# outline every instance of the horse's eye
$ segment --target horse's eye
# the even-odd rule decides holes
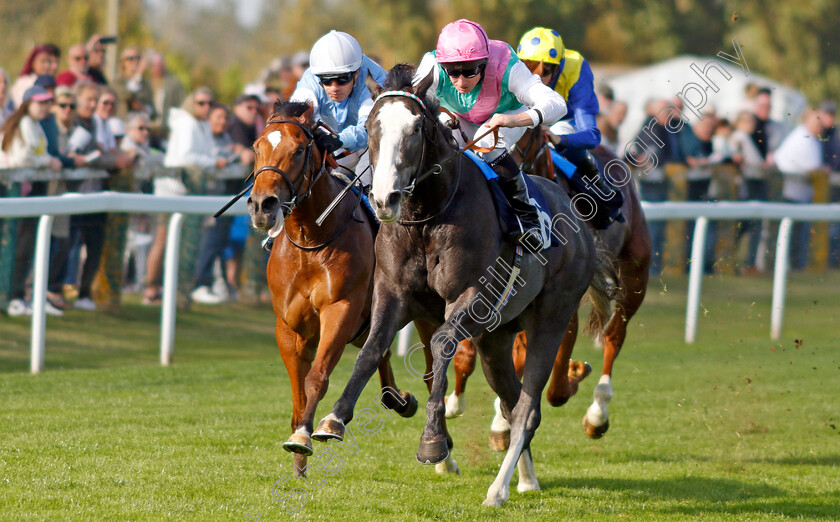
[[[422,129],[422,125],[421,123],[417,123],[414,127],[414,134],[416,134],[420,133]]]
[[[295,154],[301,154],[303,153],[305,149],[303,145],[300,145],[296,150]]]

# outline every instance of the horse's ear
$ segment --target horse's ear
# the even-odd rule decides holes
[[[375,100],[384,90],[378,83],[374,78],[368,70],[367,75],[365,80],[365,84],[371,94],[371,98]]]
[[[306,110],[299,116],[296,118],[301,124],[306,124],[312,121],[313,117],[313,104],[306,102],[307,107]]]
[[[423,78],[415,88],[415,94],[421,99],[425,99],[427,91],[431,86],[433,82],[435,70],[433,68],[426,77]]]

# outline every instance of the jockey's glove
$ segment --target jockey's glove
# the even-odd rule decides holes
[[[341,139],[337,135],[330,133],[319,132],[315,134],[314,139],[318,148],[327,154],[331,154],[343,146]]]

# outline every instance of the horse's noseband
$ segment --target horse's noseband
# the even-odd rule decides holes
[[[268,171],[279,174],[284,181],[289,187],[291,192],[291,196],[289,200],[280,204],[284,219],[290,215],[297,205],[301,203],[310,196],[314,184],[324,171],[325,167],[325,162],[313,179],[310,179],[306,192],[301,194],[298,192],[302,187],[304,181],[308,176],[308,169],[312,158],[314,138],[313,131],[296,120],[281,119],[267,121],[266,126],[273,124],[292,124],[299,127],[309,141],[306,146],[304,162],[301,172],[303,176],[300,176],[297,183],[293,182],[288,174],[278,167],[271,165],[267,165],[260,168],[255,174],[255,179],[260,173]],[[326,154],[323,159],[326,160]]]

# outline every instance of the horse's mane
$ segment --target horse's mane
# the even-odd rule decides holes
[[[282,118],[297,118],[304,114],[310,106],[304,102],[297,102],[277,100],[274,104],[271,118],[277,117]]]
[[[413,65],[405,63],[399,63],[390,69],[387,74],[384,87],[384,91],[393,91],[402,90],[414,92],[413,79],[415,75],[416,69]],[[425,93],[418,93],[423,100],[430,116],[436,121],[440,105],[436,98]],[[446,142],[452,141],[452,129],[445,125],[438,125],[437,127],[442,133]]]

